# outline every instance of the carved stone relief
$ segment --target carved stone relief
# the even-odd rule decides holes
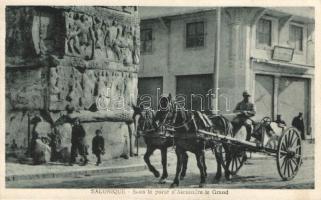
[[[6,92],[7,104],[10,104],[10,107],[17,109],[23,108],[26,109],[43,109],[45,100],[45,93],[46,81],[45,70],[39,69],[30,70],[18,71],[17,70],[6,73]]]
[[[126,24],[122,24],[115,19],[108,18],[106,19],[101,19],[95,16],[93,17],[83,14],[72,12],[67,12],[66,17],[67,36],[66,43],[66,54],[70,56],[75,56],[84,58],[87,60],[96,59],[94,60],[107,59],[111,61],[123,63],[126,66],[139,63],[139,42],[137,42],[137,38],[139,38],[139,27]]]
[[[74,67],[57,66],[56,68],[50,68],[50,84],[49,95],[50,97],[49,110],[65,110],[66,106],[68,105],[78,110],[86,110],[96,103],[97,97],[107,97],[112,98],[121,97],[125,102],[126,106],[130,106],[129,97],[130,92],[136,97],[137,93],[137,85],[131,85],[133,84],[137,84],[137,77],[128,74],[131,72],[121,72],[106,70],[95,69],[82,72]]]
[[[81,57],[87,60],[93,59],[93,49],[94,45],[93,36],[93,29],[92,31],[93,24],[92,17],[89,16],[85,14],[71,12],[67,12],[66,14],[65,12],[66,18],[66,47],[65,51],[66,55],[75,56]]]
[[[34,57],[36,54],[33,42],[32,33],[32,29],[33,19],[36,12],[32,7],[11,7],[6,9],[6,56],[10,57],[15,56],[18,58],[27,58]]]

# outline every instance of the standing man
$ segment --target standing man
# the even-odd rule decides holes
[[[251,137],[252,131],[252,122],[251,117],[253,117],[256,113],[255,105],[249,101],[250,94],[246,91],[244,91],[243,94],[243,100],[236,105],[236,107],[233,112],[237,114],[237,116],[233,119],[232,123],[237,126],[240,127],[244,125],[245,126],[247,131],[247,135],[246,140],[249,141]]]
[[[99,129],[97,129],[96,132],[96,136],[93,138],[92,143],[92,150],[93,154],[95,154],[97,158],[97,161],[96,165],[99,166],[97,165],[101,164],[101,154],[102,156],[105,152],[104,142],[104,138],[102,136],[102,131]]]
[[[72,129],[72,137],[71,142],[72,140],[71,154],[71,158],[70,165],[72,165],[75,161],[76,156],[77,158],[77,152],[82,156],[84,161],[82,165],[86,165],[88,162],[87,156],[88,154],[87,147],[85,142],[85,138],[86,134],[84,129],[82,125],[81,126],[80,121],[77,117],[74,121]]]
[[[305,128],[304,123],[303,116],[302,112],[299,112],[299,115],[293,118],[292,122],[292,126],[293,126],[298,129],[301,133],[301,136],[302,140],[305,140]]]

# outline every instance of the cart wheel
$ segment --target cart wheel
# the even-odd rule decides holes
[[[223,165],[224,169],[229,171],[231,175],[236,175],[243,165],[246,160],[246,153],[243,149],[235,147],[232,146],[230,149],[230,154],[228,154],[223,146],[223,149],[222,147],[220,152],[223,160]],[[228,167],[227,165],[227,160],[228,156],[230,156],[230,163]]]
[[[277,152],[277,165],[279,174],[283,180],[289,180],[293,179],[296,175],[299,169],[302,162],[302,143],[299,131],[295,128],[291,127],[284,131],[281,137],[280,136]]]

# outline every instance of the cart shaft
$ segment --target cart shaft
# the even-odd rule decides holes
[[[253,142],[245,141],[240,140],[229,136],[226,136],[215,133],[210,132],[202,130],[198,130],[198,132],[203,134],[211,136],[221,138],[219,139],[224,139],[230,141],[242,144],[246,146],[254,147],[258,147],[258,144]]]

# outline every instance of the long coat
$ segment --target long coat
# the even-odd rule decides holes
[[[105,149],[104,148],[104,138],[101,136],[95,136],[92,141],[92,152],[95,154],[99,154],[103,153]]]
[[[81,125],[74,125],[72,128],[72,137],[71,139],[72,145],[75,145],[80,155],[88,155],[87,147],[86,144],[85,139],[86,133],[84,129]]]
[[[304,139],[305,139],[305,133],[304,135],[305,131],[304,121],[302,117],[301,120],[299,116],[295,116],[297,117],[294,117],[292,122],[292,126],[296,127],[301,133],[301,138]]]

